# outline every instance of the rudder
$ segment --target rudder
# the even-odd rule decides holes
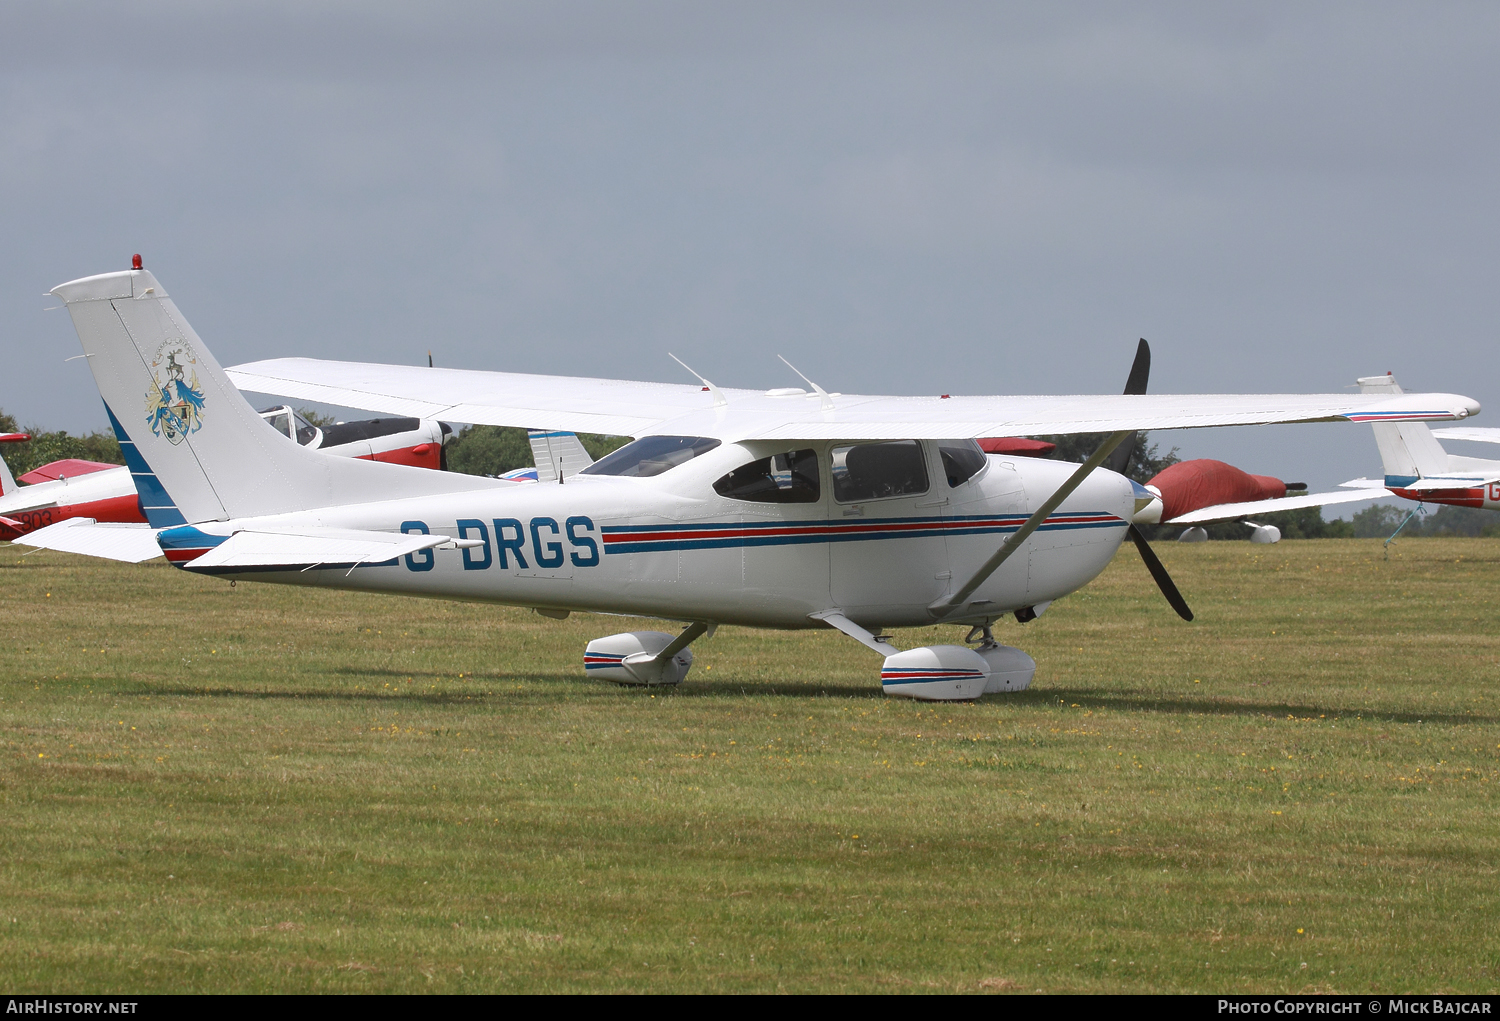
[[[1449,470],[1449,457],[1426,424],[1419,422],[1374,422],[1372,428],[1382,458],[1386,479],[1410,482],[1420,477],[1443,474]],[[1374,393],[1398,395],[1404,392],[1391,373],[1381,376],[1363,377],[1356,380],[1362,393]]]
[[[287,441],[250,406],[150,272],[139,269],[84,278],[60,285],[51,291],[65,302],[153,526],[283,513],[333,505],[483,488],[483,480],[321,454]]]

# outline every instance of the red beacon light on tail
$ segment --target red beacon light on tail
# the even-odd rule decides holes
[[[142,257],[139,253],[132,255],[131,266],[132,270],[139,270],[143,269],[143,262]]]

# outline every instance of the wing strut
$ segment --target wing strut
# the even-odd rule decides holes
[[[1000,547],[961,588],[951,595],[934,602],[929,607],[929,614],[938,620],[956,611],[981,584],[990,577],[1082,482],[1122,443],[1133,435],[1133,430],[1113,432],[1104,442],[1041,506],[1017,531],[1003,540]]]

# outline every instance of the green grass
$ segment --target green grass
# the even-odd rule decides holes
[[[618,618],[575,616],[564,623],[497,607],[249,585],[0,546],[0,986],[12,991],[333,991],[1495,991],[1500,960],[1500,700],[1500,540],[1403,541],[1387,562],[1376,540],[1157,546],[1200,618],[1176,620],[1129,549],[1093,584],[1030,624],[998,631],[1040,662],[1032,691],[970,704],[924,705],[881,697],[876,656],[834,632],[785,634],[726,629],[698,644],[695,670],[682,691],[647,693],[583,679],[580,654],[588,638],[636,626]],[[952,628],[897,635],[901,646],[958,639]]]

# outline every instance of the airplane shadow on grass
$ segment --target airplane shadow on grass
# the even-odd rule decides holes
[[[196,685],[139,684],[122,687],[119,694],[205,698],[372,702],[412,701],[435,705],[455,705],[515,697],[515,690],[474,691],[470,684],[563,683],[582,691],[650,694],[680,698],[834,698],[873,701],[887,698],[879,688],[860,681],[826,683],[764,680],[748,681],[690,679],[681,686],[635,687],[594,680],[574,671],[528,672],[464,672],[464,677],[375,669],[338,668],[327,673],[352,678],[413,680],[410,688],[395,686],[378,690],[325,689],[301,687],[284,689]],[[986,696],[978,705],[999,707],[1055,708],[1061,703],[1070,708],[1191,715],[1266,717],[1274,719],[1320,717],[1328,721],[1360,721],[1368,723],[1493,725],[1500,722],[1498,715],[1386,710],[1288,702],[1218,700],[1201,697],[1164,697],[1148,691],[1101,692],[1084,688],[1044,688]],[[464,686],[444,691],[417,691],[416,684],[435,682]],[[952,703],[917,703],[935,706]]]
[[[1470,724],[1489,725],[1500,721],[1496,715],[1389,711],[1363,707],[1347,707],[1287,702],[1251,702],[1182,697],[1165,697],[1146,691],[1101,693],[1095,690],[1076,688],[1029,690],[1009,698],[1016,704],[1056,703],[1060,700],[1086,709],[1107,708],[1123,711],[1148,712],[1189,715],[1210,715],[1263,716],[1281,719],[1291,716],[1301,719],[1323,717],[1327,721],[1359,719],[1363,722]]]

